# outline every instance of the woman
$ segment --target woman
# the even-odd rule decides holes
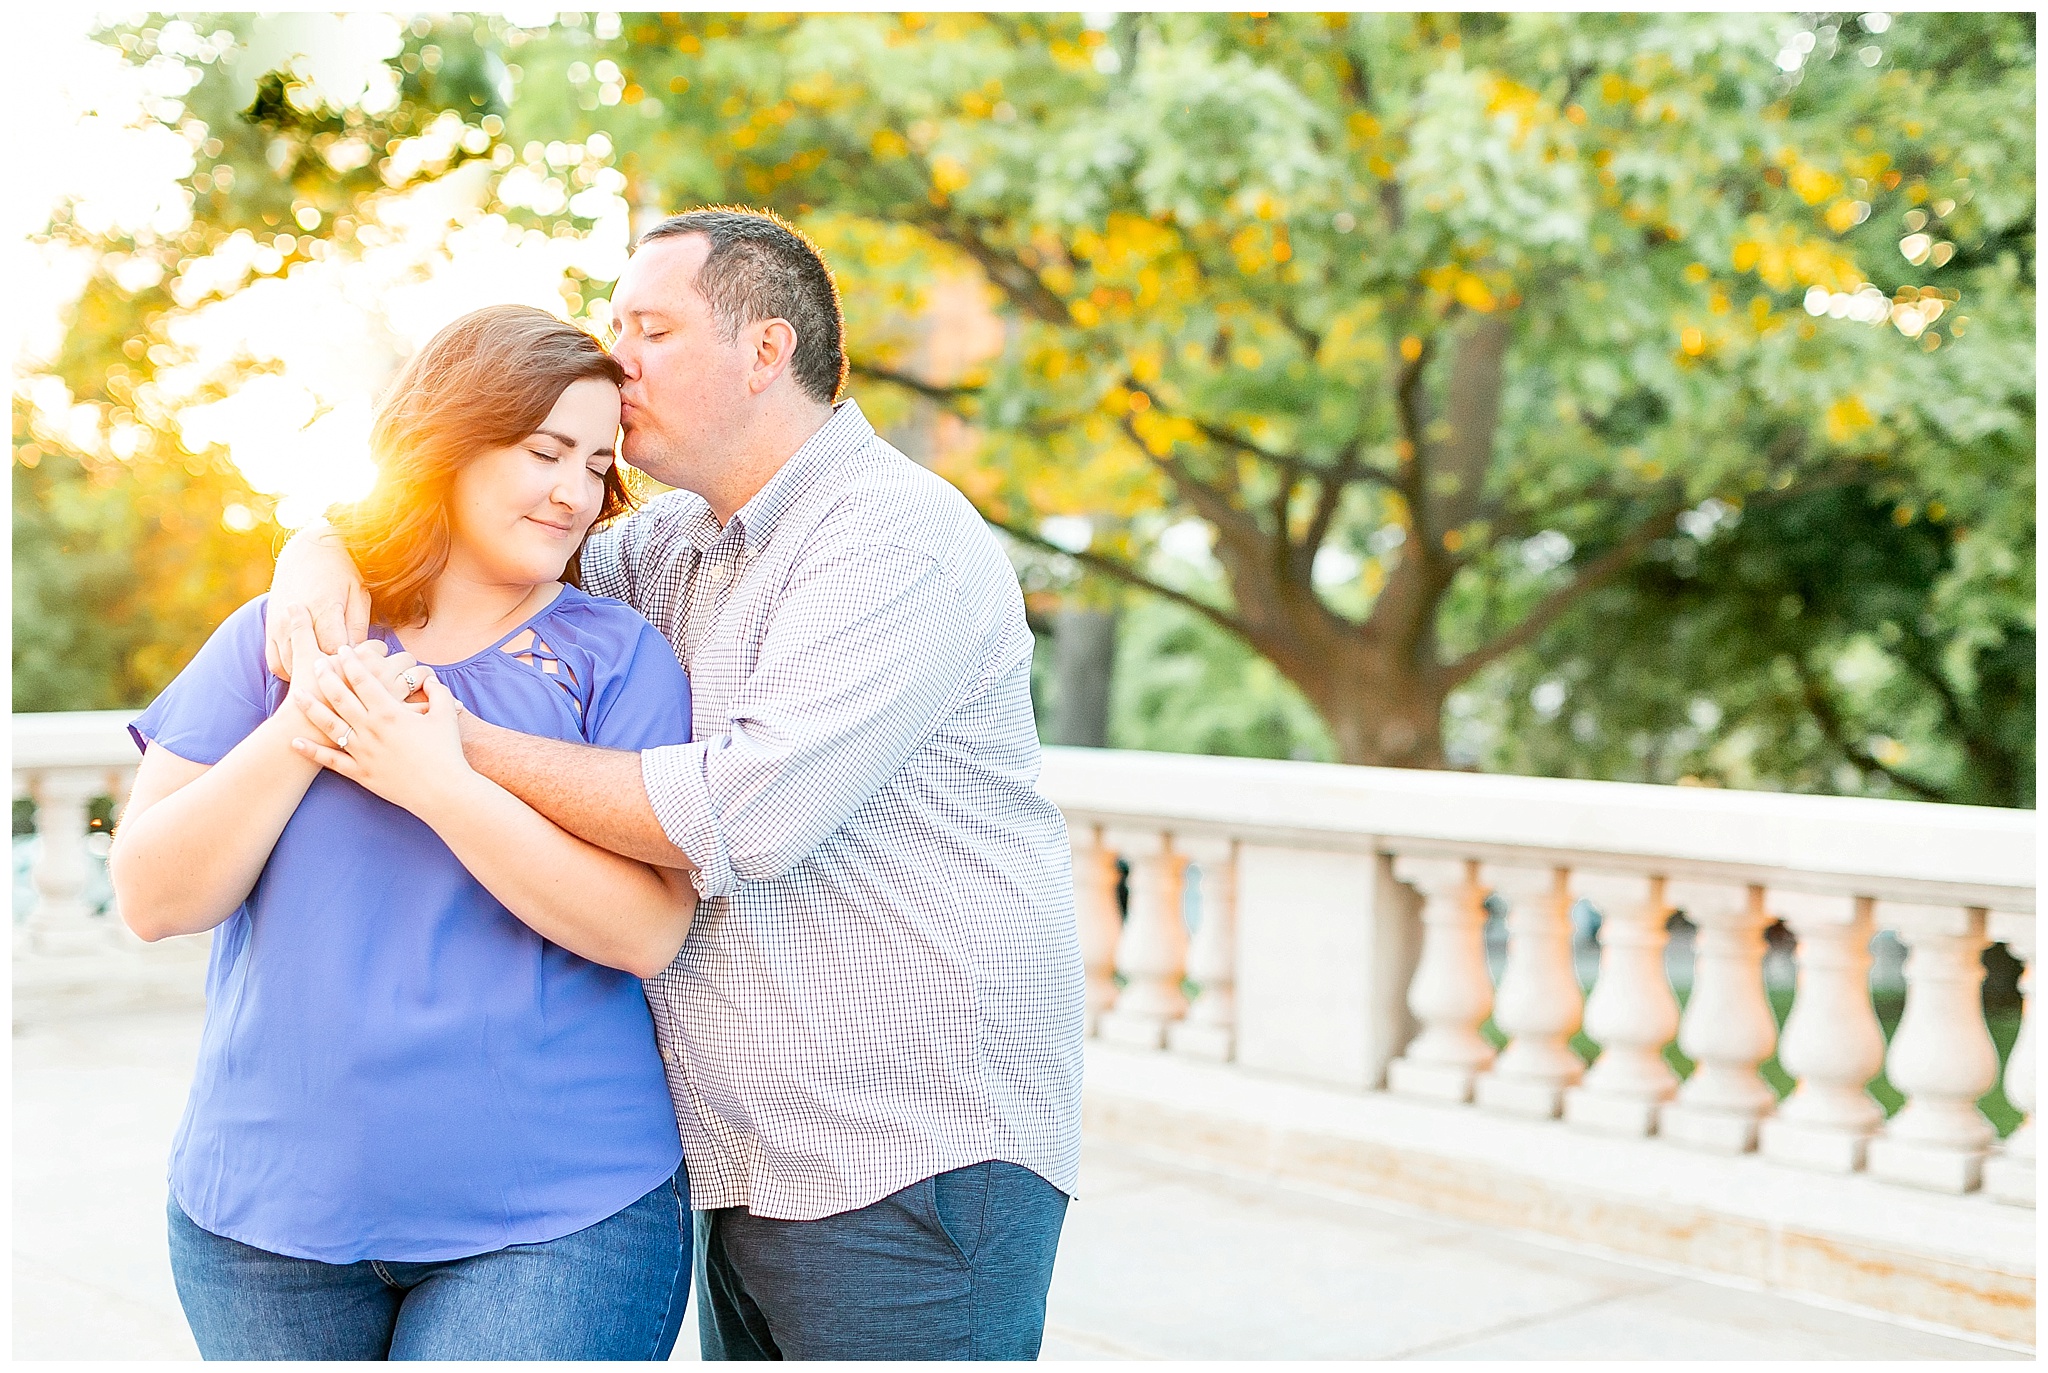
[[[372,439],[380,474],[372,496],[334,521],[370,588],[377,641],[323,660],[307,623],[295,624],[291,687],[265,670],[262,597],[236,611],[131,729],[145,753],[109,863],[122,916],[145,940],[215,929],[199,1066],[170,1163],[171,1252],[180,1298],[206,1358],[666,1358],[687,1298],[691,1231],[677,1131],[641,983],[673,960],[695,911],[688,879],[598,849],[556,827],[464,763],[457,709],[532,733],[633,750],[689,739],[688,683],[662,638],[623,603],[589,597],[562,579],[589,528],[630,504],[614,461],[619,367],[589,336],[533,309],[496,306],[451,324],[411,361],[383,403]],[[357,728],[320,736],[303,713],[321,675],[340,669],[364,705]]]

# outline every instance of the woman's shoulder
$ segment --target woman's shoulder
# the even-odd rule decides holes
[[[555,634],[592,653],[598,661],[623,669],[649,641],[661,644],[666,654],[666,641],[641,613],[623,601],[608,597],[596,596],[566,584],[544,617]]]
[[[228,614],[215,628],[189,666],[204,665],[215,672],[252,660],[259,664],[264,663],[265,618],[269,596],[267,591],[248,600]]]
[[[270,593],[263,592],[244,602],[223,619],[215,633],[222,633],[232,630],[246,634],[252,631],[260,638],[263,632],[265,615]]]
[[[667,641],[647,620],[625,603],[566,586],[546,617],[548,632],[583,656],[587,678],[588,704],[582,723],[587,742],[610,748],[640,749],[687,742],[691,734],[691,694],[688,678]]]

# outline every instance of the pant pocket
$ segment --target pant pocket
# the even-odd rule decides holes
[[[985,1162],[939,1174],[930,1180],[934,1213],[941,1230],[966,1264],[973,1265],[986,1225],[992,1163]]]

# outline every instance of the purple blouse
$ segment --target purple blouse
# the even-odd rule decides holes
[[[170,1190],[201,1228],[276,1253],[328,1262],[441,1260],[559,1238],[614,1214],[669,1178],[681,1161],[678,1132],[640,979],[565,952],[510,915],[420,819],[323,769],[286,826],[247,901],[214,932],[200,1060],[171,1158]],[[635,751],[690,739],[689,683],[663,638],[629,606],[569,588],[494,647],[435,671],[456,697],[484,720],[529,733]],[[214,765],[282,704],[288,687],[265,669],[261,597],[232,614],[178,677],[130,727],[136,740],[198,763]]]

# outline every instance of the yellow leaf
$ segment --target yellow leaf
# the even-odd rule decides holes
[[[1482,313],[1489,313],[1497,307],[1497,301],[1483,280],[1471,273],[1460,273],[1454,291],[1456,298],[1470,309]]]
[[[1809,205],[1817,205],[1842,189],[1843,184],[1840,178],[1810,163],[1801,163],[1789,171],[1788,182],[1792,189]]]
[[[1851,394],[1838,399],[1827,411],[1825,417],[1825,429],[1830,442],[1843,443],[1873,423],[1873,418],[1859,396]]]

